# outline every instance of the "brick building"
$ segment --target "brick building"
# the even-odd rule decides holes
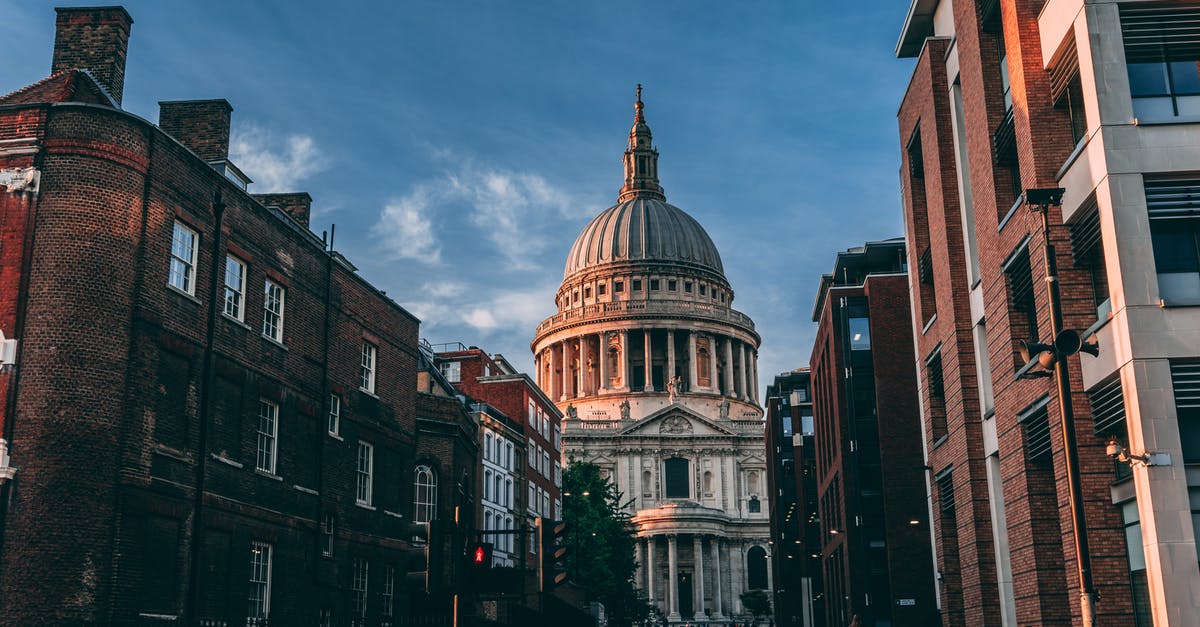
[[[539,516],[562,520],[562,414],[528,375],[517,371],[501,354],[491,355],[476,347],[454,343],[433,345],[438,366],[448,381],[471,400],[485,403],[518,425],[522,431],[523,443],[516,451],[519,469],[523,482],[514,486],[516,503],[525,503],[524,511],[517,510],[525,519],[523,523],[529,529],[534,528],[534,519]],[[527,551],[523,561],[531,567],[536,564],[534,552]],[[529,535],[527,549],[533,549],[533,535]],[[522,522],[518,518],[512,522],[519,526]]]
[[[0,327],[15,349],[0,373],[0,423],[7,452],[0,504],[0,624],[138,624],[204,620],[211,624],[387,624],[408,609],[404,531],[413,511],[417,422],[432,413],[416,394],[418,320],[358,275],[351,264],[308,228],[308,194],[250,195],[247,178],[228,161],[230,106],[226,101],[163,102],[158,127],[120,108],[130,16],[120,7],[59,8],[51,76],[0,98]]]
[[[873,242],[839,253],[832,273],[822,276],[812,317],[818,328],[810,363],[814,422],[825,618],[827,625],[841,627],[886,625],[923,627],[937,622],[929,542],[929,527],[924,478],[915,373],[912,369],[908,286],[904,240],[896,239]]]
[[[782,627],[815,627],[824,624],[824,597],[822,587],[820,525],[818,507],[813,413],[809,369],[805,367],[778,375],[767,388],[766,409],[767,480],[772,542],[776,548],[771,557],[776,596],[774,604],[775,622]]]
[[[1097,625],[1200,625],[1200,578],[1194,537],[1200,513],[1200,441],[1194,394],[1199,341],[1200,265],[1196,242],[1200,162],[1200,129],[1196,107],[1200,5],[1190,2],[999,0],[972,2],[913,0],[895,52],[917,62],[898,115],[903,162],[901,176],[914,310],[913,324],[932,497],[936,505],[935,544],[944,625],[1081,625],[1080,586],[1058,399],[1052,380],[1015,378],[1026,364],[1016,348],[1020,340],[1048,342],[1053,338],[1043,262],[1047,236],[1020,196],[1029,188],[1065,188],[1062,203],[1049,209],[1049,241],[1055,245],[1064,326],[1099,340],[1099,355],[1068,359],[1090,563],[1097,596]],[[1105,451],[1109,438],[1137,453],[1167,453],[1169,464],[1113,463]]]

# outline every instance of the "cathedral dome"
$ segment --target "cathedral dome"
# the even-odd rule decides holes
[[[695,267],[723,275],[723,266],[718,250],[704,228],[693,218],[682,210],[658,198],[647,195],[635,195],[603,211],[584,228],[572,247],[566,261],[564,276],[569,277],[577,273],[607,264],[644,261],[677,264]]]

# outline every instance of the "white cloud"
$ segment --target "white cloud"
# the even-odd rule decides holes
[[[448,177],[448,193],[456,195],[470,205],[468,216],[471,223],[483,231],[499,253],[516,269],[530,269],[536,267],[532,257],[543,250],[547,244],[546,238],[537,232],[548,217],[565,215],[571,205],[570,196],[552,185],[540,175],[491,169],[477,169],[468,164],[466,168]]]
[[[282,136],[252,124],[243,124],[234,129],[231,137],[230,150],[230,159],[254,181],[251,191],[261,193],[300,191],[299,187],[305,179],[326,169],[328,163],[311,136],[300,134],[289,134]]]
[[[425,293],[436,298],[449,298],[457,296],[465,292],[468,287],[465,283],[447,280],[441,280],[437,282],[427,282],[423,284],[421,290]]]
[[[477,329],[486,331],[496,328],[498,324],[497,320],[488,309],[482,308],[475,308],[463,315],[463,321],[467,324]]]
[[[441,247],[433,229],[433,224],[428,215],[430,208],[430,196],[427,188],[419,187],[407,196],[389,203],[382,210],[378,221],[373,229],[373,235],[381,242],[383,255],[390,260],[413,259],[428,263],[439,263],[441,259]]]

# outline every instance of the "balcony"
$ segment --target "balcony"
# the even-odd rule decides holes
[[[590,321],[612,316],[646,315],[696,317],[737,325],[754,332],[754,323],[750,318],[742,313],[719,304],[682,300],[637,300],[597,303],[568,309],[548,318],[538,325],[536,334],[540,335],[557,326],[574,321]]]

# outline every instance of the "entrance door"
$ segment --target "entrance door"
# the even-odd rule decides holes
[[[693,584],[693,579],[691,573],[680,573],[678,577],[678,592],[680,597],[678,605],[681,616],[690,619],[695,615],[694,605]]]

